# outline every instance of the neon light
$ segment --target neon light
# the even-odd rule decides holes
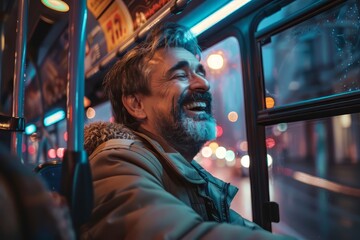
[[[53,10],[61,12],[68,12],[69,10],[69,5],[63,1],[59,0],[41,0],[42,3],[47,7]]]
[[[200,35],[203,32],[212,26],[219,21],[223,19],[247,3],[251,1],[252,0],[234,0],[229,3],[198,23],[189,30],[196,36]]]
[[[59,110],[61,111],[58,111],[53,114],[46,117],[45,116],[44,122],[44,126],[49,126],[62,120],[65,118],[65,112],[63,110]]]
[[[30,135],[34,133],[35,131],[36,133],[36,129],[37,129],[35,125],[33,124],[29,124],[31,125],[26,126],[25,131],[26,135]]]

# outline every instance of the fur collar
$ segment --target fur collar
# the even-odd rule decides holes
[[[111,139],[128,139],[130,140],[137,139],[137,136],[133,133],[131,129],[128,128],[121,124],[108,122],[95,122],[89,124],[85,126],[84,131],[84,147],[89,157],[97,147],[101,144]]]

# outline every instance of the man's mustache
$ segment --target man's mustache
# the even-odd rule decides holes
[[[183,93],[180,97],[178,102],[180,106],[185,104],[197,101],[203,101],[207,103],[208,107],[211,107],[212,97],[211,93],[209,92],[194,92],[190,93]]]

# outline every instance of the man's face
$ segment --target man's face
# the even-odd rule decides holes
[[[144,107],[147,117],[142,126],[143,128],[164,139],[167,143],[178,151],[187,159],[191,159],[195,156],[206,141],[215,138],[215,128],[216,124],[211,112],[211,95],[209,91],[209,83],[205,77],[205,72],[204,68],[193,54],[182,48],[171,48],[167,49],[161,49],[156,52],[154,56],[149,62],[151,70],[150,83],[151,96],[143,96]]]

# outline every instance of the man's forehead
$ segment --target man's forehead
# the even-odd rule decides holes
[[[185,61],[189,62],[190,66],[192,64],[196,64],[196,66],[199,62],[199,61],[196,56],[187,50],[183,48],[163,48],[156,51],[152,59],[150,59],[155,61],[153,62],[163,62],[171,64],[180,61]]]

